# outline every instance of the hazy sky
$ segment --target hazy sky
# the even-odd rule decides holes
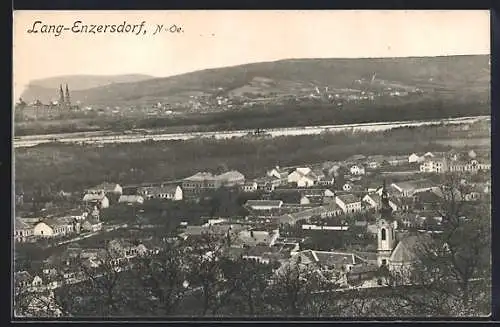
[[[332,58],[426,56],[490,53],[490,23],[488,11],[89,11],[71,12],[15,11],[14,16],[14,91],[19,94],[30,80],[60,75],[89,74],[105,75],[138,73],[159,76],[168,76],[201,69],[291,58]],[[36,20],[53,25],[63,24],[70,29],[75,21],[80,20],[85,24],[139,24],[145,20],[146,35],[118,34],[76,34],[66,31],[58,37],[53,34],[27,34]],[[168,33],[152,35],[157,24],[182,26],[184,32],[176,34]]]

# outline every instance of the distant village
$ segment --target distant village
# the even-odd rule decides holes
[[[376,287],[381,283],[376,274],[382,265],[390,270],[411,267],[422,238],[415,237],[414,232],[423,234],[440,233],[442,219],[434,208],[443,198],[443,186],[437,182],[435,177],[452,172],[459,173],[462,178],[456,191],[461,200],[473,203],[490,197],[491,185],[488,175],[491,169],[489,153],[470,149],[466,151],[451,151],[444,153],[414,153],[397,156],[372,156],[356,155],[339,162],[327,162],[289,167],[270,167],[264,176],[248,180],[241,172],[230,170],[219,174],[199,172],[178,181],[157,182],[131,187],[120,185],[120,181],[108,182],[82,190],[80,201],[72,210],[43,210],[40,217],[16,216],[14,233],[16,246],[44,244],[52,247],[67,245],[63,255],[52,256],[46,259],[40,271],[15,271],[15,281],[18,291],[47,292],[67,283],[77,283],[87,278],[78,270],[77,258],[87,267],[97,268],[105,250],[99,248],[78,246],[79,241],[116,230],[130,228],[130,224],[112,224],[102,219],[102,212],[114,207],[132,207],[138,213],[146,211],[149,201],[196,202],[219,189],[228,189],[247,196],[248,200],[242,206],[247,214],[241,217],[225,216],[200,217],[199,225],[183,221],[177,227],[177,240],[195,239],[210,234],[232,239],[224,253],[230,258],[242,258],[272,265],[277,273],[289,264],[298,260],[322,274],[331,273],[339,279],[342,287]],[[121,269],[128,269],[127,263],[137,257],[155,255],[161,245],[151,237],[133,240],[121,238],[111,240],[114,262]],[[357,238],[348,245],[342,244],[338,248],[319,249],[305,245],[312,242],[319,233],[334,239],[347,234]],[[16,194],[16,204],[23,204],[23,194]],[[33,310],[40,310],[34,301]],[[64,102],[69,103],[69,95]]]
[[[276,91],[274,87],[275,82],[271,79],[260,77],[253,78],[249,84],[233,90],[228,91],[223,88],[218,88],[211,93],[196,91],[185,92],[181,95],[140,106],[113,106],[89,105],[81,106],[79,100],[76,105],[71,102],[70,91],[66,83],[65,93],[61,84],[59,91],[59,99],[44,103],[37,99],[27,104],[21,97],[15,105],[16,121],[57,119],[70,114],[79,116],[84,115],[98,115],[121,116],[145,114],[147,116],[166,116],[175,115],[181,112],[196,112],[233,110],[237,108],[250,108],[261,105],[286,105],[304,103],[324,103],[333,104],[334,108],[341,109],[345,103],[372,102],[381,97],[397,97],[420,96],[424,92],[417,88],[377,79],[375,72],[370,79],[363,78],[353,81],[352,87],[338,89],[327,86],[313,85],[297,89],[289,94]]]

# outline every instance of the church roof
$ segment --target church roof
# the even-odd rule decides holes
[[[390,261],[394,263],[409,263],[413,262],[417,259],[419,254],[423,252],[424,250],[423,246],[428,243],[432,240],[430,236],[426,234],[420,235],[414,235],[403,238],[397,245],[393,251],[390,257]]]

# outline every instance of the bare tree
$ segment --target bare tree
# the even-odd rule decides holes
[[[144,312],[155,315],[167,316],[175,314],[178,309],[187,290],[188,285],[186,284],[188,271],[184,254],[178,243],[169,243],[165,242],[161,250],[155,255],[139,258],[133,270],[137,281],[139,282],[137,286],[144,300]]]
[[[266,298],[268,307],[272,313],[288,316],[300,316],[308,313],[323,314],[328,307],[320,300],[323,295],[322,293],[334,290],[338,288],[339,277],[334,274],[329,276],[312,266],[301,264],[300,256],[297,259],[283,265],[277,270],[268,289]]]
[[[471,203],[467,196],[469,190],[467,184],[463,183],[460,175],[450,174],[443,179],[441,189],[441,201],[435,205],[435,213],[442,218],[442,232],[422,240],[418,247],[418,256],[415,263],[410,267],[392,272],[389,283],[393,284],[396,296],[416,315],[431,316],[476,316],[489,314],[489,285],[491,281],[491,257],[490,240],[491,236],[490,217],[490,205],[489,200]],[[401,284],[412,286],[410,291],[402,291]]]
[[[91,305],[90,311],[99,316],[106,317],[120,315],[123,307],[127,302],[122,292],[126,289],[121,289],[119,284],[120,274],[127,266],[121,261],[122,255],[118,253],[108,243],[102,252],[101,257],[94,261],[95,265],[88,265],[86,260],[80,258],[79,266],[82,273],[82,283],[88,284],[89,296],[92,301],[87,304]]]
[[[226,237],[221,237],[207,233],[202,235],[199,239],[193,240],[189,242],[186,251],[188,262],[191,272],[189,279],[192,288],[191,294],[195,295],[201,293],[202,307],[201,315],[205,316],[209,311],[213,314],[215,314],[228,294],[227,285],[227,281],[224,275],[221,265],[221,260],[223,256],[223,251],[227,241]]]
[[[263,311],[264,307],[263,308],[264,293],[268,285],[268,281],[272,272],[272,267],[267,264],[261,263],[255,260],[250,260],[240,258],[234,261],[227,260],[224,266],[224,273],[229,282],[230,288],[235,290],[230,299],[230,310],[242,315],[249,316],[254,316]]]

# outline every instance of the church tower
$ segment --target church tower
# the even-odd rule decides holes
[[[62,86],[62,84],[60,84],[60,88],[59,93],[60,93],[59,100],[59,106],[64,106],[65,104],[65,98]]]
[[[71,105],[70,93],[69,92],[68,84],[66,84],[66,88],[65,92],[66,90],[65,97],[65,103],[67,107],[70,107]]]
[[[380,218],[377,222],[377,238],[378,242],[377,251],[377,258],[378,266],[388,265],[391,254],[395,244],[395,235],[394,226],[392,220],[392,209],[389,204],[389,200],[386,187],[385,180],[383,186],[381,197],[381,201]]]

